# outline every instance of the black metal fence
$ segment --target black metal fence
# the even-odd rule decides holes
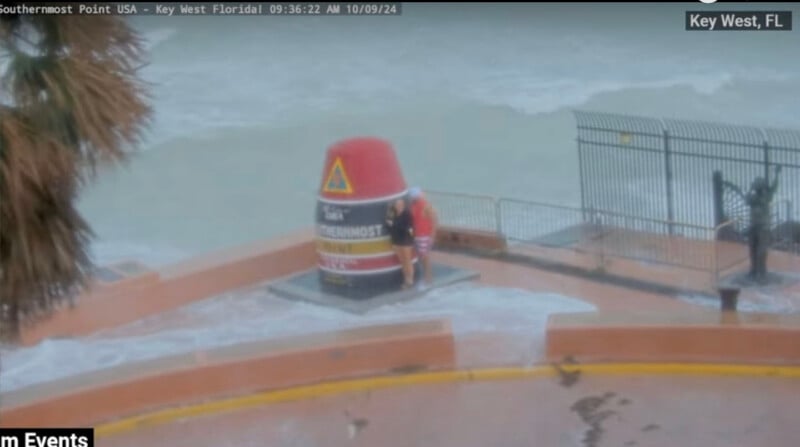
[[[765,177],[770,181],[776,166],[783,166],[775,203],[780,203],[786,220],[800,220],[800,130],[770,129],[691,121],[658,119],[615,114],[578,111],[574,113],[577,121],[582,203],[583,210],[600,210],[658,220],[710,227],[720,223],[715,221],[713,185],[712,179],[714,171],[720,171],[726,180],[746,190],[756,177]],[[679,229],[672,224],[666,231],[674,233]]]

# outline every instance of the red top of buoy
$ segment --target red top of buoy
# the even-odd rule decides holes
[[[320,189],[321,197],[332,201],[375,200],[386,199],[404,192],[407,187],[392,145],[388,141],[373,137],[357,137],[337,142],[328,149]]]

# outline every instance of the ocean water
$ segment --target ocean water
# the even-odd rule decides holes
[[[138,154],[126,166],[108,169],[82,194],[81,209],[96,231],[95,253],[98,263],[134,258],[157,267],[199,253],[274,236],[313,223],[313,208],[326,148],[338,139],[356,135],[378,135],[394,142],[407,181],[433,189],[521,198],[570,205],[580,203],[573,109],[578,109],[784,127],[800,128],[800,32],[685,32],[684,10],[720,8],[699,4],[483,4],[473,5],[405,4],[402,17],[138,17],[132,22],[147,40],[151,63],[141,73],[153,85],[155,122]],[[759,5],[759,9],[798,9],[795,4]],[[726,8],[748,8],[740,3]]]

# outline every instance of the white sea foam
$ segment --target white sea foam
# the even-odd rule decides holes
[[[420,299],[380,308],[362,316],[349,314],[330,308],[282,300],[262,291],[227,295],[193,304],[168,314],[157,316],[83,339],[53,339],[44,341],[35,346],[3,353],[3,378],[0,390],[7,391],[80,373],[111,367],[120,364],[250,341],[275,338],[361,326],[447,317],[452,323],[457,338],[484,334],[502,338],[507,341],[503,352],[487,352],[481,360],[487,363],[531,362],[542,355],[546,319],[551,313],[593,311],[593,306],[579,300],[554,294],[462,284],[432,291]]]
[[[500,10],[495,18],[483,11],[465,11],[461,17],[442,21],[424,7],[411,6],[402,18],[390,22],[311,19],[289,24],[241,19],[232,30],[232,22],[189,19],[164,28],[139,19],[153,53],[153,63],[145,72],[156,85],[158,122],[152,140],[160,143],[181,135],[197,135],[218,127],[279,125],[307,120],[309,115],[360,112],[366,107],[395,107],[397,102],[419,98],[418,107],[425,108],[431,91],[449,99],[507,106],[528,114],[548,112],[580,105],[597,95],[631,89],[665,89],[684,85],[700,96],[716,95],[740,82],[797,82],[797,64],[779,57],[787,39],[777,35],[772,46],[764,38],[738,44],[697,41],[668,22],[652,24],[650,43],[624,30],[600,25],[568,33],[556,30],[546,17],[561,17],[530,8],[531,20],[508,16]],[[770,107],[759,107],[759,114],[749,113],[749,117],[769,119],[778,104],[770,99]],[[627,106],[634,111],[642,106],[633,101]],[[683,105],[689,115],[694,104]],[[744,63],[757,57],[762,63]],[[583,20],[582,15],[573,15],[573,20]]]
[[[744,297],[740,297],[737,308],[740,312],[770,313],[783,314],[800,313],[800,301],[797,296],[792,296],[773,292],[755,293],[751,293]],[[684,301],[705,307],[714,308],[719,308],[720,304],[718,298],[699,295],[682,295],[678,297]]]
[[[94,262],[98,265],[107,265],[127,261],[137,261],[152,268],[156,268],[165,266],[176,263],[189,257],[187,253],[174,249],[169,248],[162,245],[157,248],[152,246],[123,241],[109,241],[101,239],[92,244],[92,257]]]

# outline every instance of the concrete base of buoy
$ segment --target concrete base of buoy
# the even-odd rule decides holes
[[[417,286],[407,289],[401,289],[396,285],[389,290],[383,284],[373,289],[363,288],[344,289],[340,288],[328,289],[319,280],[319,271],[315,269],[298,274],[270,284],[269,291],[283,298],[311,303],[339,309],[351,313],[362,314],[379,307],[400,302],[411,300],[422,296],[430,290],[465,281],[475,280],[479,278],[479,274],[473,271],[434,262],[432,266],[434,277],[433,284],[425,288]]]
[[[367,299],[383,293],[392,292],[400,290],[403,280],[403,275],[401,269],[385,273],[357,276],[343,276],[340,278],[336,275],[329,272],[325,272],[318,269],[318,278],[320,289],[326,293],[337,295],[353,299]],[[414,262],[414,268],[415,272],[413,277],[420,278],[422,274],[421,266],[419,262]]]

